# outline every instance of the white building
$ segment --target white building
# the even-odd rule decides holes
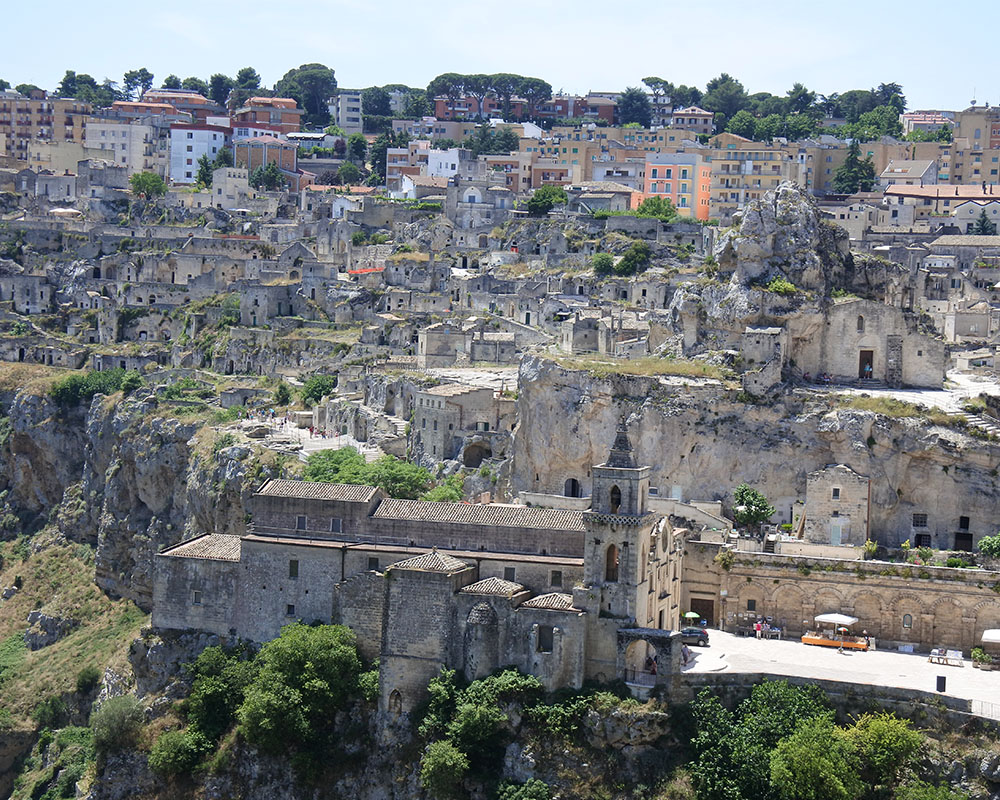
[[[988,219],[1000,228],[1000,195],[997,200],[979,201],[967,201],[956,206],[952,211],[952,215],[955,219],[955,225],[962,231],[970,234],[981,214],[985,213]]]
[[[169,178],[172,183],[191,184],[196,182],[199,158],[204,155],[211,161],[215,159],[219,151],[230,145],[230,134],[228,129],[216,126],[195,124],[191,125],[175,125],[170,128],[170,161]]]
[[[130,175],[135,172],[148,171],[158,172],[162,177],[166,160],[158,152],[156,131],[152,125],[133,120],[91,117],[86,130],[86,140],[88,148],[107,152],[101,154],[105,159],[126,168]]]
[[[338,93],[328,101],[328,109],[331,117],[330,122],[344,130],[346,134],[359,133],[363,132],[361,90],[347,89],[338,89]]]
[[[903,161],[891,160],[879,177],[879,186],[883,188],[895,185],[908,186],[928,186],[937,184],[937,169],[935,161],[901,160]]]

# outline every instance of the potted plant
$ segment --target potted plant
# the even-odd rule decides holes
[[[974,668],[989,670],[994,669],[993,658],[980,647],[972,648],[971,655]]]

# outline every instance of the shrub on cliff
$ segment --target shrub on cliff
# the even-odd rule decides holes
[[[143,722],[143,710],[138,700],[132,694],[107,699],[91,717],[91,724],[95,749],[100,755],[115,752],[135,745]]]
[[[57,404],[65,408],[70,408],[78,405],[82,402],[88,402],[97,394],[112,394],[121,390],[126,371],[122,369],[116,368],[102,371],[89,371],[85,373],[74,373],[62,379],[55,384],[50,391],[50,395]]]
[[[423,788],[436,798],[449,798],[458,795],[461,784],[469,768],[469,761],[465,754],[448,741],[439,741],[429,744],[421,760],[420,780]]]
[[[190,773],[198,764],[206,753],[211,749],[211,745],[197,730],[167,731],[160,736],[152,747],[149,757],[149,768],[162,775],[175,776]]]
[[[391,456],[384,455],[370,464],[354,448],[345,447],[337,450],[317,451],[309,456],[303,476],[305,480],[310,481],[375,486],[381,487],[390,497],[405,499],[417,499],[427,490],[432,477],[426,469]]]

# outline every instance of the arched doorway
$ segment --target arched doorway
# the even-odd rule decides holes
[[[620,489],[617,485],[613,485],[610,490],[609,497],[609,506],[611,514],[617,514],[621,506],[621,500],[622,498]]]
[[[606,549],[605,570],[605,582],[617,582],[619,575],[619,551],[616,545],[612,544]]]
[[[569,478],[565,481],[564,492],[564,496],[568,497],[577,498],[581,497],[581,487],[579,481],[574,478]]]
[[[638,639],[630,643],[625,650],[625,673],[624,678],[627,683],[649,686],[655,685],[659,669],[656,649],[650,643],[643,639]]]

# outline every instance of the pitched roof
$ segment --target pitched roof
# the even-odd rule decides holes
[[[447,176],[437,176],[409,175],[409,179],[413,182],[414,186],[420,186],[436,188],[447,188],[449,180]]]
[[[690,106],[679,109],[675,109],[672,113],[675,115],[680,114],[692,115],[690,114],[713,115],[713,113],[696,106]]]
[[[582,512],[495,504],[471,504],[389,499],[381,502],[373,514],[374,518],[385,518],[418,521],[535,529],[549,529],[584,532]]]
[[[471,392],[476,391],[483,387],[477,387],[459,383],[447,383],[442,385],[426,388],[421,393],[444,397],[450,397],[462,395]]]
[[[534,597],[524,602],[520,607],[527,608],[566,611],[580,611],[581,609],[574,608],[572,595],[563,593],[549,593]]]
[[[989,192],[989,188],[984,192],[981,184],[966,185],[938,184],[926,186],[915,186],[895,185],[885,188],[885,195],[896,195],[932,199],[938,198],[944,200],[957,198],[966,199],[1000,199],[1000,190],[995,194]]]
[[[469,585],[460,590],[461,593],[493,596],[510,597],[525,589],[524,585],[494,577],[490,577]]]
[[[241,540],[239,536],[224,534],[207,534],[177,545],[164,551],[163,555],[174,557],[224,561],[239,562],[241,554]]]
[[[945,235],[939,237],[930,243],[931,247],[938,246],[965,246],[988,247],[996,248],[1000,247],[1000,237],[993,236],[973,235]]]
[[[435,548],[430,552],[392,564],[390,568],[447,573],[463,570],[469,566],[464,562],[445,553],[441,553]]]
[[[377,491],[377,487],[358,485],[336,484],[293,480],[273,479],[265,483],[256,494],[260,496],[281,497],[315,500],[333,500],[349,502],[362,502],[370,500]]]

